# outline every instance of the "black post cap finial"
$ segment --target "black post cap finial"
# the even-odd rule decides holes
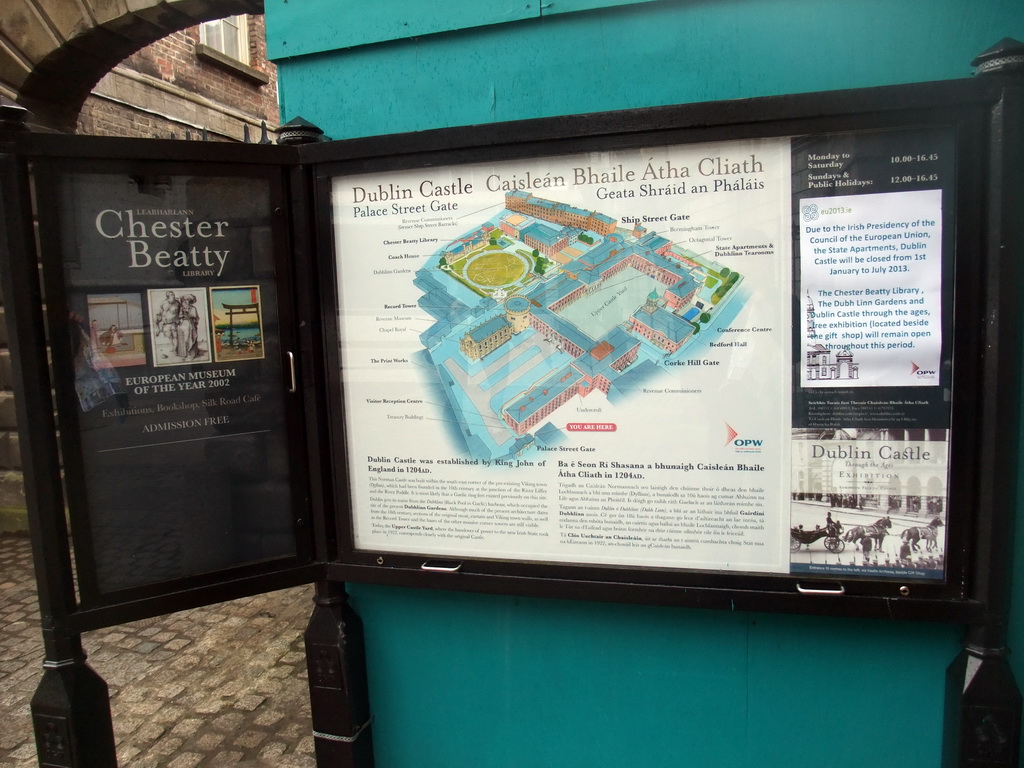
[[[1004,38],[997,43],[976,57],[970,64],[976,68],[976,74],[986,74],[998,72],[1019,72],[1024,71],[1024,43],[1011,38]]]
[[[323,134],[323,130],[301,117],[297,117],[280,126],[277,130],[279,144],[288,145],[295,145],[318,142]]]
[[[0,96],[0,131],[29,131],[28,122],[29,111],[25,108],[13,101],[1,95]]]

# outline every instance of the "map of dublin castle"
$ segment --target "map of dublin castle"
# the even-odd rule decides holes
[[[505,193],[504,208],[436,251],[416,274],[416,285],[423,293],[419,303],[436,321],[419,337],[445,394],[451,417],[473,458],[489,460],[517,457],[530,448],[554,444],[563,439],[556,412],[576,397],[578,405],[599,389],[610,403],[638,394],[643,383],[673,367],[694,363],[689,346],[712,321],[721,327],[723,307],[736,301],[741,275],[710,259],[687,250],[643,226],[621,222],[602,213],[516,190]]]

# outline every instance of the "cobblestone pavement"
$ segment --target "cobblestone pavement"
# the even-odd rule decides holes
[[[123,768],[270,768],[315,768],[302,635],[312,609],[312,587],[290,589],[87,633],[83,640],[90,664],[109,685],[119,766]],[[30,544],[25,536],[0,535],[0,768],[35,768],[37,764],[28,706],[42,673],[43,654]]]

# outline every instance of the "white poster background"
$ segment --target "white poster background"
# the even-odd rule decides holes
[[[788,571],[790,379],[790,144],[786,138],[619,151],[338,177],[333,181],[333,210],[338,261],[342,367],[355,544],[360,550],[438,555],[766,572]],[[618,374],[608,397],[596,383],[519,436],[504,424],[503,407],[547,390],[548,374],[573,367],[564,342],[532,327],[478,361],[457,351],[463,338],[500,314],[507,295],[537,296],[557,279],[589,279],[576,261],[591,248],[581,240],[551,258],[557,265],[541,279],[501,286],[490,299],[475,294],[454,279],[439,257],[467,247],[477,260],[486,254],[489,240],[470,237],[484,225],[490,232],[507,213],[505,192],[516,187],[544,199],[612,217],[623,248],[655,232],[701,290],[677,315],[694,310],[701,331],[670,355],[626,329],[631,313],[642,307],[649,290],[660,297],[665,286],[631,267],[563,311],[596,335],[620,329],[613,356],[624,348],[623,337],[638,343],[637,359]],[[514,278],[515,253],[531,250],[515,237],[494,247],[514,256],[503,265]],[[733,271],[742,276],[715,305],[710,298]],[[487,282],[506,278],[474,271],[474,279]],[[587,349],[581,361],[603,353]]]
[[[806,363],[801,367],[801,387],[935,386],[938,382],[942,341],[941,314],[942,201],[940,189],[806,199],[800,202],[800,268],[805,314],[801,330]]]

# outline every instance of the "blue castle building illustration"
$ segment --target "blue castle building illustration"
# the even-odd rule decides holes
[[[550,430],[537,431],[562,405],[601,390],[611,401],[638,388],[638,383],[664,370],[665,361],[679,354],[700,328],[700,320],[721,309],[740,276],[639,225],[623,226],[607,215],[517,190],[505,194],[505,207],[496,216],[442,247],[416,276],[423,295],[420,304],[438,320],[421,337],[473,455],[496,457],[524,450],[537,437],[552,437]]]

